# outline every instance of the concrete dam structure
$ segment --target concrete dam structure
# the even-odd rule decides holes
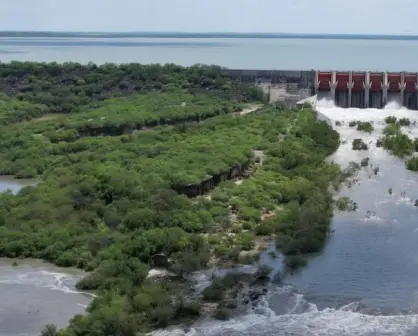
[[[299,101],[315,95],[318,99],[325,98],[333,100],[337,106],[344,108],[354,107],[359,108],[382,108],[389,102],[396,102],[410,109],[418,110],[418,74],[406,72],[371,72],[349,71],[314,71],[254,70],[224,69],[228,76],[250,83],[254,83],[262,88],[265,93],[269,95],[270,102],[288,105],[294,105]]]
[[[398,73],[376,72],[334,72],[336,71],[324,72],[319,71],[315,75],[315,92],[318,96],[318,99],[325,97],[332,99],[337,106],[345,108],[355,107],[356,108],[382,108],[389,102],[394,101],[407,108],[416,110],[418,107],[417,82],[417,73],[410,73],[402,72]]]

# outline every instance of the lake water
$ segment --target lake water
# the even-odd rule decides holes
[[[383,336],[418,335],[418,219],[414,200],[418,198],[418,174],[406,171],[404,162],[387,154],[384,150],[374,145],[384,126],[384,117],[390,115],[405,116],[418,121],[418,112],[403,109],[392,103],[382,110],[369,109],[365,110],[336,108],[332,102],[323,101],[317,106],[320,113],[333,123],[343,121],[343,125],[336,128],[347,143],[339,148],[333,159],[342,165],[368,157],[374,167],[379,166],[379,173],[375,176],[371,167],[363,168],[359,175],[359,184],[341,191],[359,204],[358,212],[351,213],[336,213],[333,222],[334,231],[323,253],[313,258],[300,273],[286,278],[286,285],[272,286],[268,296],[258,309],[238,318],[223,322],[209,320],[198,323],[187,333],[179,329],[160,331],[155,335],[208,335],[212,336],[259,335]],[[111,62],[176,63],[186,65],[198,63],[216,64],[236,68],[269,69],[342,69],[357,70],[418,71],[418,42],[411,41],[252,39],[85,39],[40,38],[36,39],[0,39],[0,61],[18,60],[45,61]],[[0,336],[31,334],[27,329],[43,325],[47,319],[54,323],[64,323],[71,315],[81,311],[88,299],[79,294],[68,294],[53,290],[51,282],[62,285],[61,278],[48,276],[49,286],[40,286],[38,279],[33,285],[11,283],[7,289],[0,287],[0,300],[7,303],[9,309],[0,310],[0,318],[7,318],[7,328],[0,332]],[[12,279],[30,279],[29,273],[45,277],[44,269],[31,266],[27,269],[2,267]],[[370,136],[347,126],[350,120],[374,121],[375,130]],[[358,152],[351,150],[351,140],[360,137],[370,142],[368,151]],[[281,269],[281,258],[273,260],[264,255],[262,259],[276,269]],[[412,137],[418,136],[418,127],[403,129]],[[56,311],[47,310],[53,306],[65,309],[61,316],[57,316]],[[23,318],[23,314],[28,319],[26,324],[13,321],[13,316]],[[25,315],[23,302],[27,305],[38,305],[39,310],[28,308]],[[40,304],[39,291],[48,292]],[[65,300],[66,305],[58,305],[56,300]],[[33,311],[42,311],[42,315],[31,315]],[[388,192],[389,187],[393,189],[392,196]],[[2,293],[9,290],[16,294]]]
[[[108,62],[173,63],[188,65],[199,63],[220,65],[233,68],[269,69],[318,70],[322,69],[355,70],[418,71],[418,41],[382,40],[295,39],[217,38],[73,38],[0,38],[0,61],[7,62],[14,60],[31,61],[55,61],[59,62],[70,61],[103,63]]]

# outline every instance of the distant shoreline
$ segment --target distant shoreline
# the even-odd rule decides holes
[[[304,34],[282,33],[226,33],[218,32],[214,33],[194,32],[78,32],[28,31],[0,31],[0,38],[55,38],[118,38],[236,38],[279,39],[329,39],[352,40],[381,40],[418,41],[418,35],[401,35],[357,34]]]

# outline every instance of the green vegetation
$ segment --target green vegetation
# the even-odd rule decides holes
[[[400,126],[410,126],[411,124],[411,123],[410,119],[406,118],[400,118],[398,122]]]
[[[405,134],[399,131],[394,135],[386,135],[383,139],[383,147],[389,151],[394,155],[400,157],[411,155],[414,151],[414,142]]]
[[[379,140],[380,144],[387,150],[392,154],[401,158],[408,157],[405,163],[408,170],[414,171],[418,171],[418,158],[415,156],[410,157],[414,152],[418,152],[418,137],[413,140],[409,138],[406,134],[402,133],[401,126],[408,126],[411,124],[410,120],[406,118],[401,118],[397,123],[395,117],[395,120],[391,119],[392,123],[388,124],[385,128],[383,132],[385,136]],[[392,191],[390,187],[390,193]]]
[[[235,101],[201,94],[197,95],[192,95],[188,93],[176,92],[178,93],[158,93],[136,94],[126,97],[108,99],[99,104],[97,108],[84,109],[84,113],[74,113],[69,117],[59,119],[50,124],[50,130],[47,135],[52,141],[73,140],[81,136],[114,135],[130,134],[134,130],[170,124],[178,124],[192,121],[196,122],[219,115],[240,111],[242,106]],[[63,134],[71,134],[71,139],[63,138]]]
[[[370,160],[371,159],[367,157],[367,158],[362,159],[361,162],[361,167],[367,167],[369,164]]]
[[[176,91],[180,89],[193,94],[200,93],[209,94],[229,99],[246,100],[262,100],[262,92],[254,86],[230,80],[220,67],[200,65],[189,67],[184,67],[172,64],[160,65],[122,64],[118,65],[109,63],[98,66],[94,64],[83,65],[78,63],[63,63],[12,62],[8,64],[0,62],[0,78],[2,78],[2,91],[21,100],[48,106],[49,112],[73,112],[79,107],[98,102],[109,98],[136,93],[143,93],[160,91],[165,92]]]
[[[290,256],[285,259],[284,263],[287,269],[291,271],[291,272],[296,270],[306,265],[307,263],[306,259],[300,256],[296,256],[298,255],[294,256]]]
[[[348,197],[343,196],[336,199],[335,204],[336,202],[336,208],[340,211],[356,211],[358,206],[356,202],[354,202]]]
[[[24,118],[11,118],[0,126],[0,173],[22,177],[38,177],[39,184],[25,187],[17,195],[7,192],[0,195],[0,256],[41,258],[61,266],[76,266],[92,272],[76,286],[97,291],[98,296],[89,307],[87,316],[75,316],[67,329],[57,332],[61,336],[78,336],[131,335],[198,317],[200,313],[200,301],[186,300],[188,289],[181,280],[157,281],[147,278],[150,268],[158,265],[156,255],[164,259],[164,266],[181,278],[192,271],[206,267],[209,262],[237,261],[256,254],[258,236],[276,235],[278,249],[289,255],[319,251],[325,243],[333,208],[333,200],[329,185],[341,179],[338,165],[324,161],[339,145],[339,135],[325,123],[317,120],[312,110],[284,110],[268,107],[244,116],[231,113],[240,109],[242,101],[257,97],[257,91],[225,79],[216,67],[195,67],[120,65],[93,66],[13,63],[9,65],[0,64],[0,73],[18,92],[14,98],[4,98],[15,104],[19,100],[31,109],[32,104],[46,104],[51,112],[64,111],[69,113],[53,120],[38,122],[21,122],[37,116],[31,112]],[[128,76],[131,90],[110,90]],[[90,89],[93,94],[73,100],[78,88]],[[48,100],[43,96],[48,82],[57,84]],[[211,300],[219,298],[219,290],[203,296]],[[262,160],[255,164],[254,150],[262,152]],[[241,183],[235,183],[234,179],[250,176]],[[26,84],[23,74],[32,74]],[[135,73],[135,82],[127,73]],[[221,312],[215,314],[219,318],[226,315]],[[123,94],[130,96],[106,98]],[[191,88],[203,88],[195,93]]]
[[[400,124],[398,123],[390,123],[384,128],[383,133],[384,135],[388,136],[395,135],[400,132]]]
[[[414,156],[414,157],[409,158],[406,162],[407,169],[413,171],[418,171],[418,157]]]
[[[387,124],[392,124],[396,123],[397,119],[395,116],[389,116],[385,118],[386,125]]]
[[[370,133],[373,132],[374,128],[372,124],[372,122],[353,121],[352,121],[349,122],[349,127],[356,127],[357,130],[366,132]]]
[[[359,138],[358,139],[354,139],[352,143],[352,149],[355,150],[367,150],[368,148],[367,144],[363,142],[363,140]]]
[[[47,113],[49,109],[46,105],[40,104],[33,104],[26,101],[22,101],[12,98],[1,92],[0,93],[0,125],[5,125],[13,123],[32,119],[33,118],[39,117]]]
[[[357,122],[357,126],[356,129],[360,131],[368,132],[369,133],[373,132],[374,128],[371,122],[359,122],[361,121]]]

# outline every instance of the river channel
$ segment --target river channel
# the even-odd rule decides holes
[[[385,109],[343,109],[335,107],[331,101],[321,101],[316,105],[321,117],[328,120],[341,135],[342,144],[336,153],[330,158],[344,167],[351,161],[360,162],[363,158],[370,157],[370,165],[358,172],[358,182],[351,187],[345,187],[340,193],[356,201],[360,207],[355,213],[336,212],[333,221],[333,232],[323,252],[311,257],[307,267],[294,275],[285,277],[284,284],[271,285],[269,294],[257,309],[249,311],[246,315],[223,322],[208,320],[200,322],[187,331],[179,329],[164,330],[153,334],[160,336],[176,335],[237,336],[274,336],[282,335],[303,336],[307,335],[318,336],[385,336],[418,335],[418,209],[413,205],[418,196],[418,174],[406,170],[403,161],[388,154],[384,149],[376,147],[376,140],[381,136],[387,116],[405,117],[418,122],[418,113],[401,108],[395,103],[389,103]],[[348,126],[351,120],[372,121],[375,129],[371,135]],[[353,151],[351,141],[356,138],[361,138],[370,146],[367,151]],[[282,270],[282,258],[272,259],[266,254],[261,259],[276,270]],[[412,126],[402,130],[411,137],[418,137],[418,127]],[[336,121],[340,121],[342,126],[335,126]],[[392,194],[388,193],[389,187],[393,190]],[[379,166],[377,174],[373,170]],[[202,281],[208,280],[203,276]]]
[[[71,318],[76,314],[82,314],[92,298],[92,294],[77,292],[74,285],[85,273],[79,270],[56,267],[52,265],[38,260],[24,259],[0,259],[0,336],[38,336],[41,329],[47,324],[54,324],[61,328],[66,326]],[[35,180],[19,180],[1,176],[0,181],[0,192],[9,189],[13,192],[18,192],[22,187],[35,184]],[[17,265],[12,264],[17,261]]]

